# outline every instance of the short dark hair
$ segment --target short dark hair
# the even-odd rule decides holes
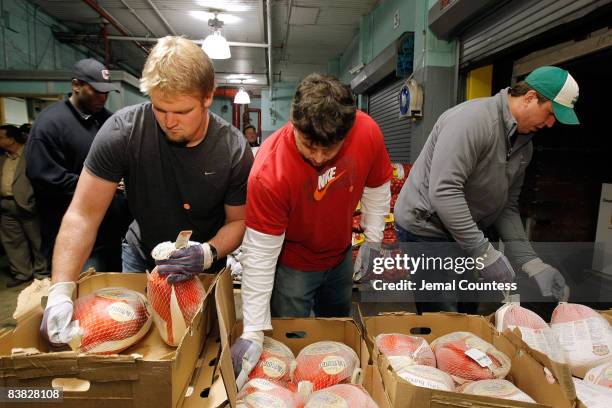
[[[516,97],[525,95],[528,91],[533,90],[535,91],[538,99],[538,103],[541,104],[550,100],[533,89],[528,83],[524,81],[520,81],[514,85],[510,88],[509,93],[512,97]]]
[[[257,132],[255,127],[253,125],[249,124],[245,126],[243,130],[243,133],[246,132],[247,129],[252,129],[256,131],[254,132]]]
[[[27,139],[27,135],[22,132],[17,126],[8,124],[5,124],[0,126],[0,130],[1,129],[6,131],[7,138],[8,137],[14,140],[18,143],[21,144],[25,144],[25,143]]]
[[[290,118],[292,123],[311,143],[326,147],[341,141],[345,138],[354,123],[356,115],[356,107],[353,95],[349,87],[332,76],[315,73],[307,76],[300,82],[292,102]]]

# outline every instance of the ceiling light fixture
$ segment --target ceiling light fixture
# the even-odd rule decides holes
[[[248,93],[246,91],[244,87],[240,87],[238,92],[236,94],[234,100],[234,104],[249,104],[250,102],[250,97]]]
[[[241,3],[243,1],[231,0],[226,0],[222,1],[218,0],[197,0],[196,3],[203,7],[210,9],[215,9],[234,12],[243,12],[248,11],[252,9],[249,5]]]
[[[202,45],[202,48],[211,59],[227,59],[231,57],[231,54],[228,42],[223,36],[220,31],[223,25],[223,21],[218,20],[216,13],[213,19],[208,19],[208,24],[211,29],[211,34],[206,37]]]

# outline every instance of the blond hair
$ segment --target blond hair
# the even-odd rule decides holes
[[[183,37],[175,36],[167,36],[159,39],[146,60],[140,81],[140,91],[150,96],[152,92],[158,92],[164,95],[198,94],[209,95],[215,88],[214,68],[212,62],[202,49],[194,42]]]

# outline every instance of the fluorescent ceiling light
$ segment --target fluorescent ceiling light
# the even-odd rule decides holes
[[[257,79],[253,78],[247,78],[245,79],[229,79],[229,83],[256,83],[258,82]]]
[[[245,88],[241,87],[240,87],[238,92],[235,96],[234,101],[235,104],[249,104],[250,102],[250,98],[249,94],[245,91]]]
[[[193,17],[203,21],[207,21],[215,18],[215,14],[210,12],[197,10],[192,10],[188,13]],[[232,14],[221,13],[216,15],[218,19],[222,21],[223,23],[232,24],[240,23],[243,19]]]
[[[201,6],[209,9],[222,10],[224,11],[239,12],[249,11],[252,8],[247,5],[241,2],[242,1],[230,0],[221,1],[217,0],[197,0],[196,3]]]
[[[220,30],[216,30],[206,37],[202,45],[202,48],[207,55],[212,59],[227,59],[231,57],[229,45],[225,38],[221,34]]]

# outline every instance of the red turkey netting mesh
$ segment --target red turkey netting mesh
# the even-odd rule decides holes
[[[506,355],[487,342],[472,333],[466,332],[453,332],[435,339],[431,344],[435,355],[438,368],[448,373],[458,384],[485,379],[504,378],[508,373],[511,367],[511,361]]]
[[[378,348],[388,359],[393,369],[397,371],[407,366],[414,365],[425,365],[435,367],[436,363],[435,357],[431,348],[426,340],[422,338],[403,334],[393,333],[388,334],[380,334],[375,338],[375,342]]]
[[[612,361],[612,335],[610,326],[606,319],[589,307],[577,304],[561,303],[554,310],[551,320],[551,328],[558,338],[562,350],[573,375],[578,377],[583,378],[588,370],[601,364]]]
[[[565,359],[560,347],[557,337],[550,327],[540,316],[533,312],[516,304],[509,303],[503,306],[496,311],[495,317],[497,330],[501,332],[507,329],[513,330],[515,327],[520,330],[522,339],[532,348],[543,353],[553,360],[561,363],[565,363]]]
[[[98,290],[93,293],[77,299],[74,303],[73,320],[78,321],[81,334],[71,342],[70,346],[76,351],[103,354],[110,354],[117,353],[129,347],[141,339],[148,331],[151,325],[151,312],[149,303],[143,294],[135,291],[120,287],[111,287]]]
[[[268,337],[264,337],[263,348],[262,354],[258,362],[249,375],[249,379],[257,378],[261,378],[273,381],[285,385],[291,382],[296,363],[295,358],[291,350],[284,344],[274,339]]]
[[[397,372],[398,376],[416,386],[439,390],[450,391],[454,391],[455,387],[454,382],[450,375],[441,370],[434,367],[422,365],[413,365],[409,366],[406,366]]]
[[[470,394],[491,397],[534,403],[537,403],[530,396],[522,391],[509,381],[502,379],[494,379],[490,380],[483,380],[467,383],[457,389],[458,391],[466,394]]]
[[[316,391],[339,383],[357,382],[361,372],[359,366],[359,360],[356,352],[346,345],[338,342],[328,341],[320,341],[312,344],[301,350],[296,359],[296,368],[294,372],[294,382],[301,393],[304,388],[312,387],[312,391]]]
[[[597,366],[589,370],[586,374],[584,378],[585,381],[593,384],[605,387],[612,389],[612,363],[608,362]]]
[[[350,384],[338,384],[311,394],[306,403],[305,408],[379,408],[362,386]]]
[[[205,289],[198,277],[193,278],[185,281],[172,284],[167,283],[166,277],[159,275],[156,267],[152,272],[147,274],[147,296],[152,307],[154,322],[164,342],[171,346],[178,346],[182,338],[202,303],[205,296]]]
[[[300,408],[304,406],[302,397],[286,388],[267,380],[266,379],[252,379],[246,383],[237,396],[237,408]]]

